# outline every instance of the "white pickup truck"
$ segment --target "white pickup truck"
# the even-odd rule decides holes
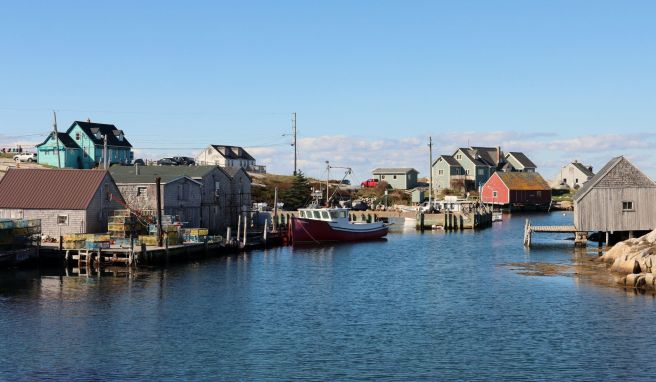
[[[14,161],[21,162],[36,162],[37,160],[37,154],[35,153],[22,153],[15,155],[13,158]]]

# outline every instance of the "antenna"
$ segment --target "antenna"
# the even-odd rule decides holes
[[[53,124],[54,138],[56,143],[57,151],[57,162],[58,168],[61,168],[61,161],[60,154],[61,156],[60,149],[58,135],[57,126],[56,113],[53,109]]]

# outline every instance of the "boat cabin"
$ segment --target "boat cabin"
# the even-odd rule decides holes
[[[332,209],[322,208],[317,209],[309,208],[304,209],[298,209],[299,217],[302,218],[317,220],[331,221],[342,220],[340,219],[348,220],[349,209],[343,208],[330,208]]]

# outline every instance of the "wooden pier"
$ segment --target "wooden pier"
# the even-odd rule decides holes
[[[436,229],[452,230],[479,229],[491,226],[492,222],[492,212],[484,209],[479,211],[463,212],[452,212],[448,211],[439,213],[419,213],[417,216],[417,229],[420,230],[438,228]]]
[[[532,238],[532,233],[571,233],[575,235],[575,246],[584,246],[587,244],[588,232],[582,231],[578,231],[574,225],[546,226],[538,226],[532,225],[529,219],[526,219],[524,230],[524,237],[523,242],[524,246],[529,247],[531,246]]]

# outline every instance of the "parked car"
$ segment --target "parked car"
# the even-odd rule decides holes
[[[136,159],[133,161],[133,165],[138,165],[142,166],[146,165],[145,161],[142,159]]]
[[[361,187],[368,188],[375,187],[377,186],[379,182],[378,179],[370,178],[372,179],[368,179],[362,182],[361,183]]]
[[[15,155],[14,154],[13,160],[19,162],[36,162],[37,160],[37,154],[35,153],[23,153]]]
[[[167,158],[163,158],[157,161],[157,165],[164,166],[177,166],[178,164],[179,163],[172,158],[168,157]]]
[[[351,205],[351,210],[358,211],[365,211],[370,207],[363,201],[353,201]]]
[[[171,158],[179,164],[177,165],[182,165],[191,166],[195,165],[195,161],[193,158],[187,157],[181,157],[178,156]]]

